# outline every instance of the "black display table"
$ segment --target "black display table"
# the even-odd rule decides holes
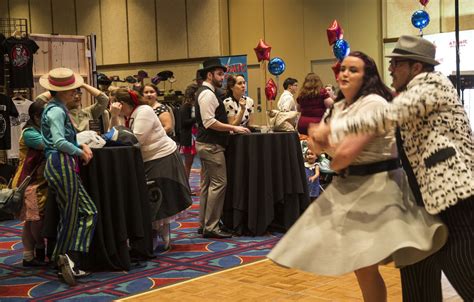
[[[132,258],[143,260],[153,257],[151,233],[151,220],[143,162],[139,148],[125,146],[123,147],[107,147],[100,149],[93,149],[93,158],[87,166],[81,166],[81,178],[87,191],[97,206],[98,218],[93,240],[86,263],[82,263],[86,268],[96,270],[130,270]],[[55,199],[49,198],[46,210],[47,227],[44,232],[47,237],[55,237],[55,226],[57,226],[58,217],[56,204],[52,205],[50,201]],[[126,241],[130,243],[130,250]]]
[[[279,133],[264,133],[240,134],[231,136],[226,152],[227,174],[228,180],[223,217],[224,224],[241,234],[264,235],[269,228],[281,231],[287,230],[294,223],[309,204],[308,190],[301,147],[298,136],[296,132],[284,132]]]

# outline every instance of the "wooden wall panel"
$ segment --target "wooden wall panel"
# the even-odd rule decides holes
[[[345,0],[346,16],[347,23],[345,23],[344,28],[345,32],[344,37],[349,43],[352,50],[358,50],[362,51],[374,59],[378,66],[380,73],[382,66],[382,52],[381,45],[383,41],[381,10],[382,10],[380,0],[368,0],[362,1],[357,5],[350,5],[354,1],[349,0]],[[360,16],[364,16],[364,22],[361,22]]]
[[[102,37],[101,25],[100,16],[100,4],[98,0],[76,0],[77,31],[78,35],[82,35],[86,36],[92,34],[92,33],[96,34],[97,39],[96,42],[96,54],[97,64],[99,65],[103,64]]]
[[[220,51],[221,55],[229,55],[230,53],[230,45],[229,20],[228,11],[229,7],[228,0],[219,0],[218,2],[219,6],[218,17],[219,17],[220,31]]]
[[[3,0],[5,1],[0,1],[0,18],[9,18],[9,12],[8,5],[8,1],[7,1]]]
[[[265,34],[266,42],[272,46],[271,57],[280,57],[286,62],[286,70],[280,77],[279,93],[283,91],[282,86],[283,80],[287,77],[293,77],[301,80],[310,69],[310,63],[305,61],[304,45],[305,45],[304,39],[303,22],[303,0],[275,0],[271,1],[265,1],[264,13],[265,27]],[[284,17],[285,22],[281,22]],[[272,76],[269,72],[268,77]],[[282,13],[285,12],[283,17]]]
[[[421,4],[417,1],[387,0],[382,0],[385,1],[386,31],[385,38],[395,38],[405,34],[418,35],[420,31],[411,24],[411,15],[417,10],[422,8]],[[430,23],[423,31],[424,34],[438,33],[441,29],[440,24],[440,5],[439,1],[430,1],[425,10],[430,14]]]
[[[129,41],[130,57],[130,63],[139,62],[148,62],[157,60],[156,34],[155,17],[155,0],[127,0],[128,18]]]
[[[50,69],[50,64],[49,66],[50,58],[50,50],[49,46],[50,44],[48,38],[40,38],[32,37],[35,41],[39,47],[38,52],[34,55],[33,74],[35,78],[37,78],[47,73]]]
[[[219,3],[215,0],[187,0],[188,39],[189,47],[189,58],[198,57],[219,56],[221,49],[219,15]]]
[[[25,18],[29,19],[29,9],[28,0],[7,0],[9,4],[9,18]],[[31,22],[28,22],[29,30],[30,33],[31,31]]]
[[[156,0],[156,10],[157,26],[158,30],[157,34],[158,42],[158,60],[167,60],[188,58],[188,35],[186,25],[187,25],[186,16],[186,0],[176,0],[172,1],[164,0]]]
[[[459,0],[459,24],[460,30],[474,29],[474,1],[470,0]],[[442,5],[441,10],[442,14],[441,27],[442,32],[449,32],[455,30],[455,4],[453,0],[442,0]]]
[[[258,62],[253,49],[257,45],[260,38],[265,38],[264,31],[263,6],[263,0],[229,0],[229,7],[230,43],[230,54],[234,55],[247,54],[247,58],[248,64],[257,64]],[[245,22],[242,22],[242,16],[245,16]]]
[[[344,11],[341,11],[341,1],[320,1],[304,0],[304,9],[303,14],[304,24],[303,24],[305,40],[305,51],[306,59],[310,61],[313,60],[333,58],[332,48],[330,46],[327,41],[326,29],[331,25],[334,19],[337,19],[340,24],[341,22],[344,29],[345,29],[343,17]]]
[[[101,19],[103,60],[103,64],[120,64],[129,63],[129,57],[126,10],[126,0],[100,0],[101,6]]]
[[[53,32],[51,13],[51,4],[50,0],[30,0],[30,14],[31,32],[39,34],[49,34]]]
[[[75,4],[75,0],[52,0],[53,22],[53,31],[55,34],[68,35],[77,35],[76,24]]]

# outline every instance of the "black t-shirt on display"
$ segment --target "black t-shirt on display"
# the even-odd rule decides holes
[[[9,56],[10,61],[9,65],[10,73],[10,88],[30,88],[34,86],[32,69],[33,65],[33,55],[39,48],[35,41],[25,38],[18,39],[14,37],[9,37],[4,42],[4,50]]]
[[[4,48],[3,43],[6,38],[5,37],[1,32],[0,35],[0,85],[4,85],[4,72],[5,74],[4,65]]]
[[[14,117],[18,117],[18,112],[15,105],[11,99],[7,95],[0,94],[0,150],[9,150],[11,147],[11,135],[10,116]]]

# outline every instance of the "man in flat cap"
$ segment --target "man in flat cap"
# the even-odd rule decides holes
[[[425,208],[430,214],[439,216],[449,229],[449,236],[446,245],[440,250],[424,260],[401,269],[403,301],[442,301],[441,276],[442,271],[460,296],[466,301],[474,301],[474,178],[473,174],[474,160],[474,150],[473,135],[467,115],[450,80],[440,72],[434,71],[434,66],[440,64],[435,60],[436,46],[423,38],[412,36],[401,36],[391,54],[386,57],[391,58],[389,70],[393,80],[392,85],[399,94],[385,110],[350,119],[344,124],[331,124],[331,134],[337,136],[342,133],[374,132],[396,126],[397,144],[401,160],[417,203]],[[314,131],[311,136],[315,143],[324,146],[329,144],[322,134]]]

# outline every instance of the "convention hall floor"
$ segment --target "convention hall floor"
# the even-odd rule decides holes
[[[314,302],[343,301],[363,301],[355,276],[351,273],[340,277],[328,277],[318,276],[292,269],[285,269],[268,260],[262,260],[211,274],[180,283],[160,288],[118,300],[127,302],[132,301],[146,302],[151,301],[263,301],[310,301]],[[388,302],[402,301],[401,294],[400,279],[398,270],[390,265],[380,267],[388,290]],[[443,284],[444,302],[455,302],[462,301],[457,295],[445,278]]]

